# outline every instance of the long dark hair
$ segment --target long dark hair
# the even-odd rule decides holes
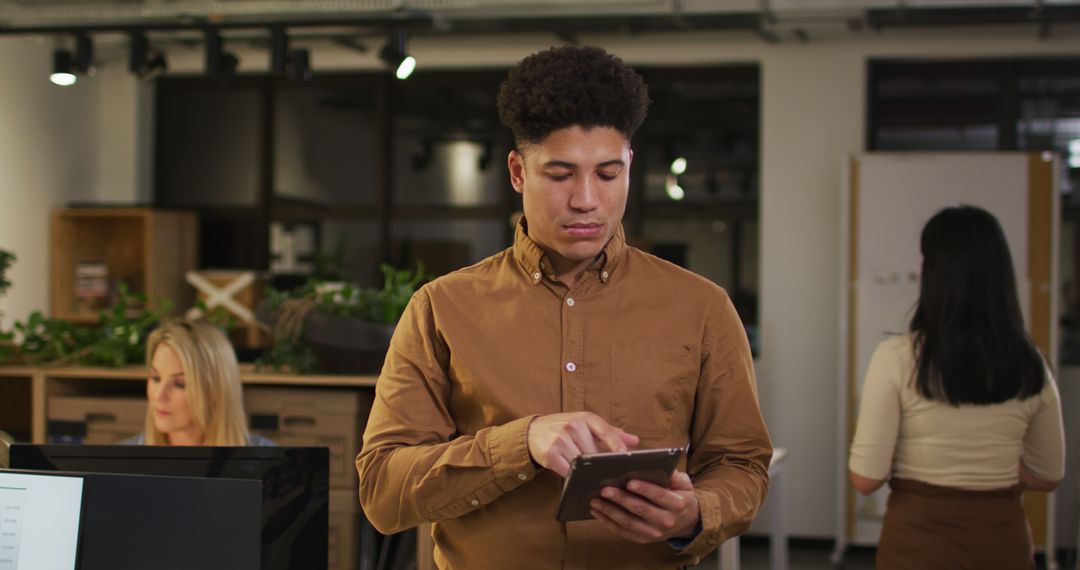
[[[1025,329],[1019,303],[1012,261],[1004,233],[996,218],[984,209],[970,206],[944,208],[928,221],[921,234],[920,247],[923,258],[919,301],[910,325],[914,340],[917,390],[923,397],[955,405],[1000,403],[1014,398],[1025,399],[1040,392],[1046,381],[1043,360]]]

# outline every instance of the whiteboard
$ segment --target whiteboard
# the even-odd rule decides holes
[[[1051,176],[1048,189],[1033,190],[1032,168],[1047,168],[1040,162],[1053,162],[1053,157],[1020,153],[866,153],[845,161],[845,183],[841,207],[843,214],[840,369],[841,373],[839,436],[842,451],[840,471],[843,482],[838,485],[838,553],[847,540],[860,545],[873,545],[878,541],[888,488],[868,497],[850,493],[847,483],[847,452],[860,393],[860,388],[872,354],[878,344],[890,335],[906,333],[918,298],[921,261],[919,238],[924,224],[941,208],[963,204],[981,207],[992,213],[1002,224],[1012,255],[1022,311],[1026,322],[1031,323],[1032,301],[1030,276],[1031,230],[1032,219],[1057,227],[1056,194]],[[1044,203],[1031,200],[1033,192],[1045,190],[1054,197],[1046,211],[1032,212],[1032,204],[1041,209]],[[854,504],[848,506],[847,497],[854,496]]]

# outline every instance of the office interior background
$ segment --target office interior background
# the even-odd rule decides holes
[[[1068,452],[1067,476],[1056,495],[1058,546],[1075,551],[1080,515],[1080,419],[1080,273],[1080,2],[1029,1],[749,0],[613,0],[609,1],[403,0],[280,3],[261,0],[218,2],[4,0],[0,2],[0,246],[19,255],[9,275],[15,286],[0,301],[3,323],[49,307],[49,223],[55,209],[70,206],[150,206],[199,212],[199,268],[274,270],[274,232],[311,231],[319,250],[343,249],[342,273],[360,283],[375,285],[383,261],[405,266],[422,260],[434,275],[473,263],[508,246],[518,197],[509,186],[504,159],[513,142],[496,117],[495,93],[509,66],[536,50],[567,42],[601,45],[643,72],[654,103],[633,145],[636,155],[625,227],[632,240],[715,281],[732,292],[754,346],[761,406],[775,444],[788,449],[788,528],[794,538],[832,540],[837,525],[836,494],[844,450],[837,443],[841,274],[841,193],[844,156],[869,151],[1052,151],[1060,156],[1061,215],[1057,377],[1063,401]],[[49,82],[57,49],[76,51],[75,29],[90,29],[96,72],[65,88]],[[129,70],[132,32],[144,31],[152,54],[167,60],[167,71],[140,76]],[[400,32],[417,68],[408,79],[397,80],[380,53]],[[207,28],[216,28],[236,69],[206,70]],[[274,27],[284,29],[292,53],[286,74],[271,74]],[[764,511],[750,534],[766,532],[771,521]],[[686,159],[678,176],[670,169],[676,158]],[[111,22],[124,26],[96,31],[93,26]]]

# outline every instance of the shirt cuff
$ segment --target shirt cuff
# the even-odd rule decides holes
[[[719,500],[713,492],[704,491],[700,489],[694,489],[699,503],[699,523],[696,534],[687,540],[685,545],[679,549],[682,554],[702,557],[719,545],[719,537],[721,533],[721,521]]]
[[[672,538],[667,540],[668,545],[677,550],[682,550],[688,547],[699,536],[703,529],[701,517],[699,516],[698,521],[690,535],[686,537],[680,537]]]
[[[491,460],[490,469],[493,476],[468,493],[455,498],[448,504],[424,516],[429,520],[439,520],[461,516],[486,505],[534,478],[536,470],[530,459],[527,439],[528,427],[534,416],[528,416],[497,427],[488,428],[487,447]]]
[[[537,416],[531,415],[513,421],[493,429],[488,444],[496,484],[507,492],[534,478],[537,471],[537,467],[531,458],[528,446],[528,430],[531,423]]]

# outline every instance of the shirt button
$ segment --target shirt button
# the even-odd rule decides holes
[[[576,369],[576,365],[572,362],[568,362],[566,365],[566,370],[570,372],[574,372]]]
[[[568,298],[567,297],[566,302],[568,306],[573,307],[575,304],[575,302],[573,298]]]
[[[601,278],[606,281],[607,280],[609,276],[609,272],[607,271],[603,271],[601,274]]]
[[[522,473],[519,473],[517,476],[519,480],[525,481],[528,478],[526,474]]]
[[[540,272],[536,272],[533,274],[533,278],[535,281],[539,281],[541,277],[541,273]]]
[[[479,505],[479,501],[476,499],[472,499],[470,502],[472,506],[477,506]]]

